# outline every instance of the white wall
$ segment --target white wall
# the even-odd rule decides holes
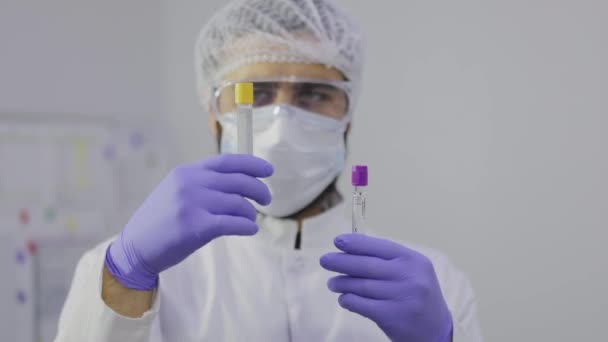
[[[168,120],[175,134],[174,138],[179,150],[180,156],[184,161],[195,161],[210,156],[216,152],[216,145],[211,137],[206,114],[201,110],[195,87],[194,64],[194,43],[203,24],[210,18],[214,11],[218,9],[227,2],[216,0],[194,1],[180,1],[164,2],[164,6],[166,33],[166,46],[165,57],[168,63],[166,67]]]
[[[0,114],[62,114],[118,118],[125,127],[131,124],[145,130],[167,126],[167,102],[169,86],[166,81],[167,64],[166,58],[167,44],[165,22],[166,15],[161,1],[151,0],[122,1],[118,0],[92,1],[66,0],[49,1],[36,0],[1,0],[0,5]],[[167,138],[162,141],[173,148],[173,131],[166,128]]]
[[[608,298],[601,292],[608,287],[608,274],[603,270],[608,256],[603,247],[608,238],[604,230],[608,227],[607,134],[608,45],[605,37],[608,27],[605,17],[608,5],[605,1],[407,1],[365,1],[343,0],[364,25],[368,40],[368,61],[363,95],[351,139],[352,160],[371,165],[370,214],[375,229],[404,240],[428,244],[444,251],[471,277],[478,296],[483,331],[487,341],[574,341],[597,340],[604,336]],[[173,1],[166,6],[169,72],[168,112],[186,160],[195,160],[213,153],[215,148],[194,93],[192,67],[192,46],[199,27],[223,1]]]
[[[36,0],[0,0],[0,118],[4,114],[67,114],[86,116],[110,116],[124,119],[128,122],[136,120],[158,120],[165,111],[164,52],[165,47],[163,15],[159,1],[142,0],[132,1],[107,0],[103,1],[59,0],[50,1]],[[0,341],[15,341],[23,333],[33,334],[33,330],[22,317],[29,317],[29,306],[35,296],[27,292],[32,278],[22,276],[29,268],[11,269],[17,247],[7,238],[24,233],[12,216],[8,219],[5,213],[15,204],[0,200],[1,221],[0,230],[2,248],[0,266]],[[53,170],[48,170],[49,161],[43,160],[38,164],[47,166],[44,170],[22,169],[25,183],[31,178],[53,179]],[[127,183],[129,194],[138,193],[137,184],[155,175],[147,169],[147,174],[138,176],[137,181]],[[63,292],[59,286],[72,278],[64,274],[56,276],[63,278],[50,281],[54,296]],[[15,295],[19,287],[26,292],[27,304],[16,307]],[[15,174],[0,161],[0,173],[8,169],[8,179]],[[53,300],[49,300],[44,313],[54,312]],[[97,199],[102,210],[106,198],[103,192]],[[63,256],[67,265],[74,261],[67,252]],[[157,155],[157,164],[162,164],[163,158],[161,150]],[[26,203],[30,212],[39,203]],[[97,156],[81,157],[88,161],[97,161]],[[17,161],[28,160],[29,155],[13,158]],[[106,175],[105,169],[94,172],[95,176]],[[91,131],[89,126],[82,134],[87,137]],[[143,130],[147,126],[144,122],[136,127]],[[117,229],[120,227],[104,227],[104,231]],[[46,196],[48,188],[39,191]],[[104,182],[104,177],[91,183]],[[129,166],[130,173],[138,169]],[[31,135],[40,136],[35,129]],[[50,147],[42,151],[55,151]],[[91,225],[96,228],[100,220]],[[66,165],[65,170],[70,170],[71,165]],[[0,126],[8,122],[2,119]],[[34,147],[25,151],[37,151]],[[129,172],[123,172],[126,180]],[[122,142],[114,141],[119,147]],[[78,203],[86,208],[87,204]]]
[[[48,1],[34,0],[1,0],[0,8],[0,110],[4,112],[64,113],[90,115],[157,115],[164,112],[164,90],[163,73],[160,66],[164,64],[162,50],[164,46],[161,6],[159,1],[142,0],[132,1],[89,1],[67,0]]]

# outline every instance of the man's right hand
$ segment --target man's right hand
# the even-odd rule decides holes
[[[179,263],[191,254],[215,238],[226,235],[253,235],[259,230],[256,221],[256,211],[253,206],[246,198],[252,199],[262,205],[268,205],[271,200],[271,195],[266,185],[257,178],[269,177],[273,172],[272,165],[261,159],[248,155],[225,154],[195,164],[177,167],[162,181],[131,218],[120,234],[107,250],[105,263],[107,271],[121,284],[128,289],[142,291],[152,290],[157,287],[159,273]]]

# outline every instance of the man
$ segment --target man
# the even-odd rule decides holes
[[[356,24],[330,0],[237,0],[218,12],[202,31],[197,46],[197,74],[202,105],[209,113],[209,122],[223,154],[203,161],[175,168],[148,197],[117,236],[86,254],[80,261],[60,321],[57,341],[380,341],[481,341],[472,289],[465,277],[438,252],[361,234],[343,234],[350,230],[342,198],[334,184],[344,167],[346,138],[360,87],[363,50],[361,36]],[[235,82],[254,82],[254,156],[235,154],[236,136],[234,88]]]

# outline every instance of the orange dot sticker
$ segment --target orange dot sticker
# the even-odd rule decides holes
[[[30,216],[28,210],[24,208],[20,210],[18,215],[19,219],[19,221],[22,225],[26,225],[28,224],[30,220]]]
[[[26,243],[26,247],[28,251],[31,255],[33,255],[35,254],[37,250],[37,246],[35,242],[31,240],[28,240]]]

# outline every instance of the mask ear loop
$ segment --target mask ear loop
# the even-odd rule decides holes
[[[346,132],[346,129],[348,125],[352,122],[352,115],[349,113],[347,113],[347,115],[341,119],[340,118],[340,123],[343,127],[343,132]]]
[[[352,121],[353,114],[352,99],[352,84],[348,81],[344,82],[337,82],[336,85],[345,93],[347,102],[347,110],[344,117],[340,120],[342,125],[342,131],[345,135],[348,126]]]
[[[222,84],[222,85],[214,87],[212,93],[211,109],[213,110],[213,114],[216,120],[219,121],[219,115],[220,117],[219,108],[219,97],[221,93],[221,91],[226,87],[230,85],[226,84]]]
[[[218,155],[222,153],[221,148],[221,141],[223,133],[223,128],[219,121],[218,116],[218,108],[217,101],[219,89],[218,87],[213,87],[211,93],[210,100],[210,104],[207,109],[210,110],[215,120],[215,126],[217,134],[216,139],[216,151]]]

